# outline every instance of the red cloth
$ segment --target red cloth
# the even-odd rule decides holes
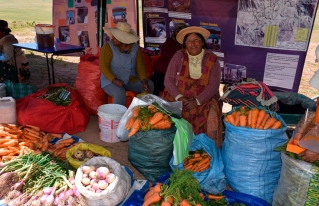
[[[155,61],[153,66],[153,70],[160,73],[166,73],[167,68],[170,61],[173,56],[178,50],[182,49],[182,45],[175,41],[171,38],[168,38],[164,43],[162,46],[161,50],[161,54],[159,58]]]

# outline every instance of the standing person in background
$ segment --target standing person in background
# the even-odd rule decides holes
[[[15,37],[14,35],[10,34],[11,30],[8,26],[8,22],[4,20],[0,20],[0,55],[1,53],[0,60],[0,82],[2,82],[7,79],[11,81],[17,81],[21,82],[23,79],[27,79],[30,78],[30,73],[28,68],[28,64],[29,64],[26,57],[25,58],[24,52],[20,49],[16,50],[16,60],[14,57],[14,49],[12,45],[13,44],[18,43],[18,41]],[[15,69],[15,65],[19,68],[17,69],[16,67]],[[19,71],[19,75],[18,76],[17,71]]]
[[[171,59],[176,52],[182,48],[181,44],[177,42],[176,37],[179,31],[187,27],[188,26],[184,23],[177,23],[175,26],[174,31],[170,38],[167,38],[163,45],[162,46],[160,56],[154,63],[153,69],[154,71],[152,75],[151,79],[154,83],[154,93],[155,95],[159,95],[164,89],[164,80],[166,71],[169,63]]]
[[[182,112],[182,117],[191,123],[195,135],[203,133],[215,141],[217,147],[220,147],[222,143],[222,102],[219,100],[220,96],[219,91],[221,72],[220,64],[217,57],[214,53],[207,49],[206,40],[210,37],[210,32],[202,27],[192,26],[182,29],[177,35],[177,41],[183,45],[183,49],[175,53],[168,66],[164,82],[165,87],[163,95],[164,99],[168,101],[182,101],[183,105]]]
[[[128,90],[137,93],[144,93],[142,92],[152,93],[154,88],[153,82],[147,79],[146,72],[142,50],[136,42],[140,39],[131,28],[131,25],[125,22],[118,22],[115,28],[103,28],[107,35],[111,37],[111,41],[108,41],[102,48],[100,54],[100,69],[102,74],[100,78],[101,82],[101,87],[106,93],[114,98],[114,104],[120,104],[125,106],[126,100],[126,90]]]

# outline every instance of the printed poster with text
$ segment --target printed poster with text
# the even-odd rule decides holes
[[[90,48],[92,53],[97,53],[98,39],[97,31],[98,17],[98,0],[59,0],[53,0],[53,25],[55,25],[55,38],[57,42],[65,43],[73,45],[84,46],[87,52]],[[130,23],[133,29],[136,30],[136,10],[134,5],[134,1],[128,0],[113,0],[110,4],[106,4],[105,21],[105,26],[110,27],[115,27],[116,23],[120,21],[124,21]],[[110,38],[105,34],[104,37],[104,42]]]

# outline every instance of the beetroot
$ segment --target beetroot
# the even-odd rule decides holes
[[[0,186],[1,190],[0,191],[0,199],[5,196],[11,191],[11,187],[16,183],[17,183],[19,179],[18,175],[14,172],[8,172],[1,175],[0,176]]]

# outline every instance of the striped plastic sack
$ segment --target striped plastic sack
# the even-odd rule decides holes
[[[16,83],[12,82],[9,80],[5,80],[4,82],[6,86],[6,95],[9,96],[13,97],[15,99],[19,99],[24,97],[30,94],[34,93],[34,89],[33,85],[21,83]]]
[[[175,123],[175,127],[177,128],[174,139],[173,144],[174,142],[174,147],[173,152],[174,160],[173,165],[177,165],[181,163],[189,154],[189,149],[194,138],[194,134],[193,131],[192,126],[189,122],[182,118],[177,118],[171,117],[172,121]]]

